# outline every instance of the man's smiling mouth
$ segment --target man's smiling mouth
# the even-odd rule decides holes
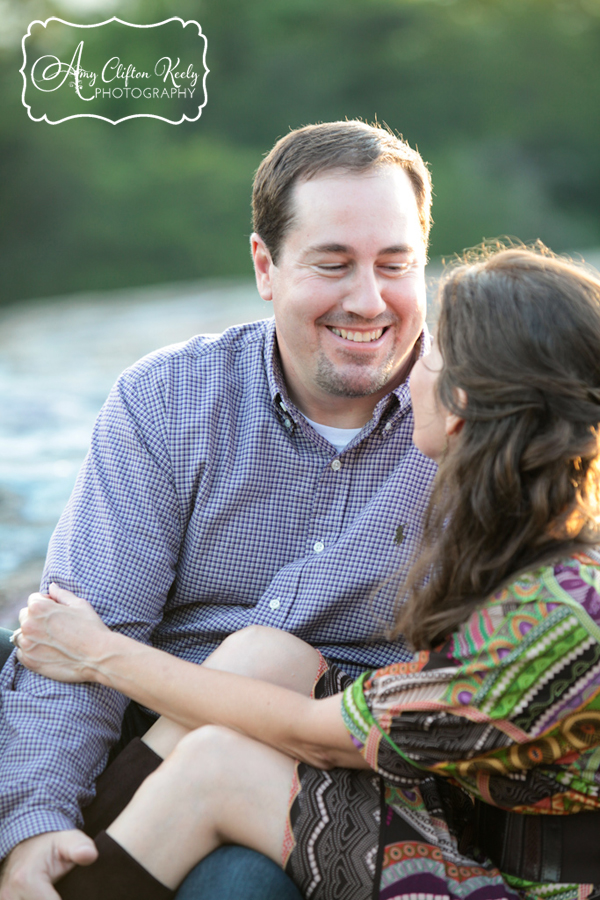
[[[384,328],[379,328],[368,332],[352,331],[328,326],[332,333],[344,339],[356,342],[371,342],[379,339],[386,329]]]

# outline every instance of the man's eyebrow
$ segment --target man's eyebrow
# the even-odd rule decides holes
[[[409,245],[393,245],[380,251],[380,255],[406,254],[414,253],[414,248]]]
[[[327,243],[309,247],[307,252],[326,253],[346,253],[353,252],[353,248],[349,246],[335,243]],[[394,245],[379,250],[379,255],[409,254],[414,252],[414,248],[409,245]]]
[[[307,252],[326,253],[346,253],[352,249],[346,245],[343,245],[335,243],[327,243],[309,247]]]

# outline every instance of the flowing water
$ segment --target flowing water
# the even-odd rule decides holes
[[[205,282],[192,284],[24,302],[0,311],[0,626],[11,627],[29,592],[37,590],[49,537],[66,502],[87,449],[95,417],[118,374],[137,359],[156,348],[187,339],[197,333],[218,333],[233,324],[259,319],[271,314],[271,307],[261,300],[251,282]]]

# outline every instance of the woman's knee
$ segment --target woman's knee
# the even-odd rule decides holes
[[[258,625],[251,625],[229,635],[211,657],[208,665],[214,668],[224,668],[228,666],[227,671],[235,671],[239,674],[246,674],[252,677],[252,673],[264,658],[264,654],[281,642],[282,635],[287,636],[287,634],[276,629]]]
[[[194,785],[197,788],[210,787],[218,790],[222,784],[229,784],[233,774],[240,769],[240,765],[243,759],[243,743],[249,739],[230,729],[217,725],[206,725],[187,734],[181,739],[167,760],[171,772],[187,780],[190,786]]]
[[[316,650],[300,639],[282,630],[258,625],[252,625],[238,631],[227,637],[207,662],[208,667],[237,673],[243,675],[272,682],[303,693],[310,693],[319,662],[319,657]]]

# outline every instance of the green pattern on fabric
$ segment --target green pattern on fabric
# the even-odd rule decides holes
[[[531,659],[525,654],[519,665],[515,665],[502,680],[502,693],[496,692],[492,702],[481,705],[482,709],[495,719],[505,719],[510,715],[532,686],[540,683],[546,673],[554,667],[556,661],[567,656],[588,636],[584,629],[578,626],[577,620],[570,615],[559,622],[559,628],[552,625],[536,629],[536,637],[545,643],[545,651],[543,656],[536,656]],[[570,631],[564,631],[568,627]]]
[[[372,725],[372,719],[364,695],[363,686],[364,680],[373,673],[365,672],[342,693],[342,715],[346,726],[351,735],[364,745]]]
[[[525,814],[570,814],[600,809],[600,564],[578,552],[571,557],[524,574],[485,602],[436,653],[433,668],[428,653],[419,653],[412,662],[396,664],[363,676],[346,690],[343,701],[343,717],[369,765],[384,777],[388,804],[429,840],[428,846],[439,846],[451,872],[458,852],[451,830],[444,824],[440,806],[435,806],[432,776],[446,779],[480,800]],[[538,884],[504,876],[508,894],[517,893],[524,900],[577,900],[592,891],[589,885]],[[399,848],[393,872],[409,872]],[[481,877],[492,879],[493,868],[487,867]],[[454,896],[463,895],[453,883]]]

